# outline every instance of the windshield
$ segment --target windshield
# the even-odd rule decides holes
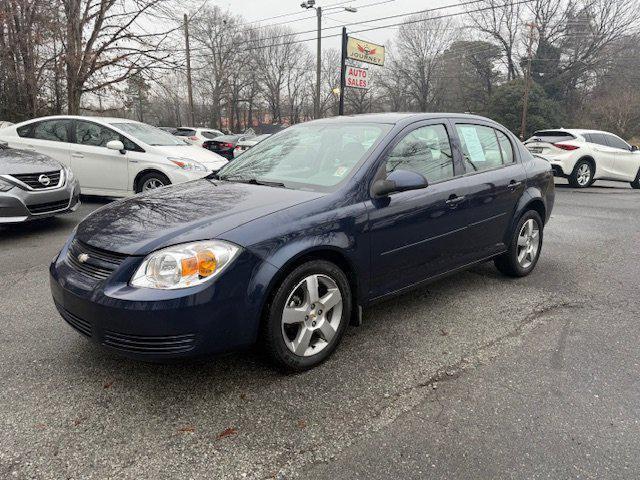
[[[342,123],[313,123],[296,125],[264,140],[221,169],[218,174],[218,179],[234,181],[253,181],[279,183],[286,187],[327,191],[348,177],[356,165],[369,154],[374,147],[393,126],[384,124],[348,124]]]
[[[124,123],[112,123],[113,126],[129,134],[140,141],[152,146],[182,146],[186,145],[183,140],[160,129],[143,123],[135,123],[128,122]]]

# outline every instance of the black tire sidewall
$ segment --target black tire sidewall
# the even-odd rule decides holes
[[[577,188],[586,188],[590,186],[594,181],[594,169],[590,162],[586,160],[579,160],[575,165],[573,170],[569,178],[570,183],[572,187]],[[577,180],[577,173],[579,168],[582,164],[586,164],[589,168],[590,172],[590,177],[589,182],[585,185],[580,185]]]
[[[328,358],[338,345],[348,325],[352,309],[352,299],[351,290],[347,276],[339,267],[330,262],[322,260],[313,260],[303,264],[296,268],[281,281],[268,307],[263,327],[263,338],[267,352],[278,366],[290,371],[303,371],[318,365]],[[306,277],[313,274],[320,274],[327,275],[335,281],[341,293],[343,302],[342,317],[338,330],[329,344],[318,354],[308,357],[301,357],[290,351],[286,345],[281,330],[281,323],[282,313],[286,302],[293,288],[297,285]]]
[[[544,224],[538,212],[534,210],[529,210],[520,218],[513,233],[509,250],[509,260],[515,273],[519,276],[526,276],[533,271],[540,257],[543,248]],[[539,237],[539,245],[536,257],[530,266],[526,268],[523,268],[518,261],[518,246],[517,244],[520,231],[525,222],[530,219],[534,219],[538,225]]]
[[[143,186],[146,181],[152,178],[158,179],[164,183],[164,186],[167,186],[171,184],[169,178],[165,175],[159,172],[150,172],[143,175],[139,180],[136,186],[136,193],[143,193]]]

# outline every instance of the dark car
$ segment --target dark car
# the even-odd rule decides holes
[[[523,276],[533,271],[541,251],[543,229],[554,204],[554,182],[549,162],[534,158],[508,129],[483,117],[452,114],[376,114],[319,120],[294,126],[265,140],[208,178],[166,188],[105,206],[80,223],[50,267],[52,295],[60,314],[72,327],[96,342],[130,356],[152,360],[223,352],[260,342],[279,365],[300,371],[318,364],[332,353],[350,322],[359,323],[363,306],[490,259],[506,275]]]
[[[254,135],[242,134],[231,134],[217,137],[211,140],[205,140],[202,145],[205,148],[230,160],[234,160],[234,150],[238,142],[250,139]]]
[[[30,151],[7,148],[5,143],[0,142],[0,223],[17,223],[49,217],[55,215],[71,212],[76,210],[80,204],[80,187],[72,171],[50,157]]]

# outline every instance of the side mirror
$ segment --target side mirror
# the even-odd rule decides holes
[[[118,151],[123,154],[127,152],[126,151],[122,142],[118,140],[110,140],[106,145],[107,149],[114,150]]]
[[[631,151],[634,152],[638,151],[639,149],[637,145],[632,145],[631,147]]]
[[[374,197],[383,197],[393,193],[426,188],[428,184],[427,180],[422,175],[418,173],[406,170],[396,170],[389,173],[386,179],[377,180],[372,187],[372,193]]]

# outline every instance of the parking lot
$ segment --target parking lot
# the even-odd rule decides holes
[[[107,202],[89,197],[75,214],[34,224],[0,228],[0,305],[2,333],[0,355],[0,478],[426,478],[635,478],[640,470],[637,447],[640,442],[640,361],[637,293],[640,246],[639,194],[624,184],[602,182],[578,191],[558,180],[554,212],[545,232],[543,252],[535,272],[522,279],[506,279],[489,263],[365,310],[363,327],[351,328],[334,356],[318,368],[302,374],[285,376],[270,368],[258,352],[250,351],[190,363],[147,364],[124,359],[89,343],[61,320],[50,299],[47,266],[79,219]]]

